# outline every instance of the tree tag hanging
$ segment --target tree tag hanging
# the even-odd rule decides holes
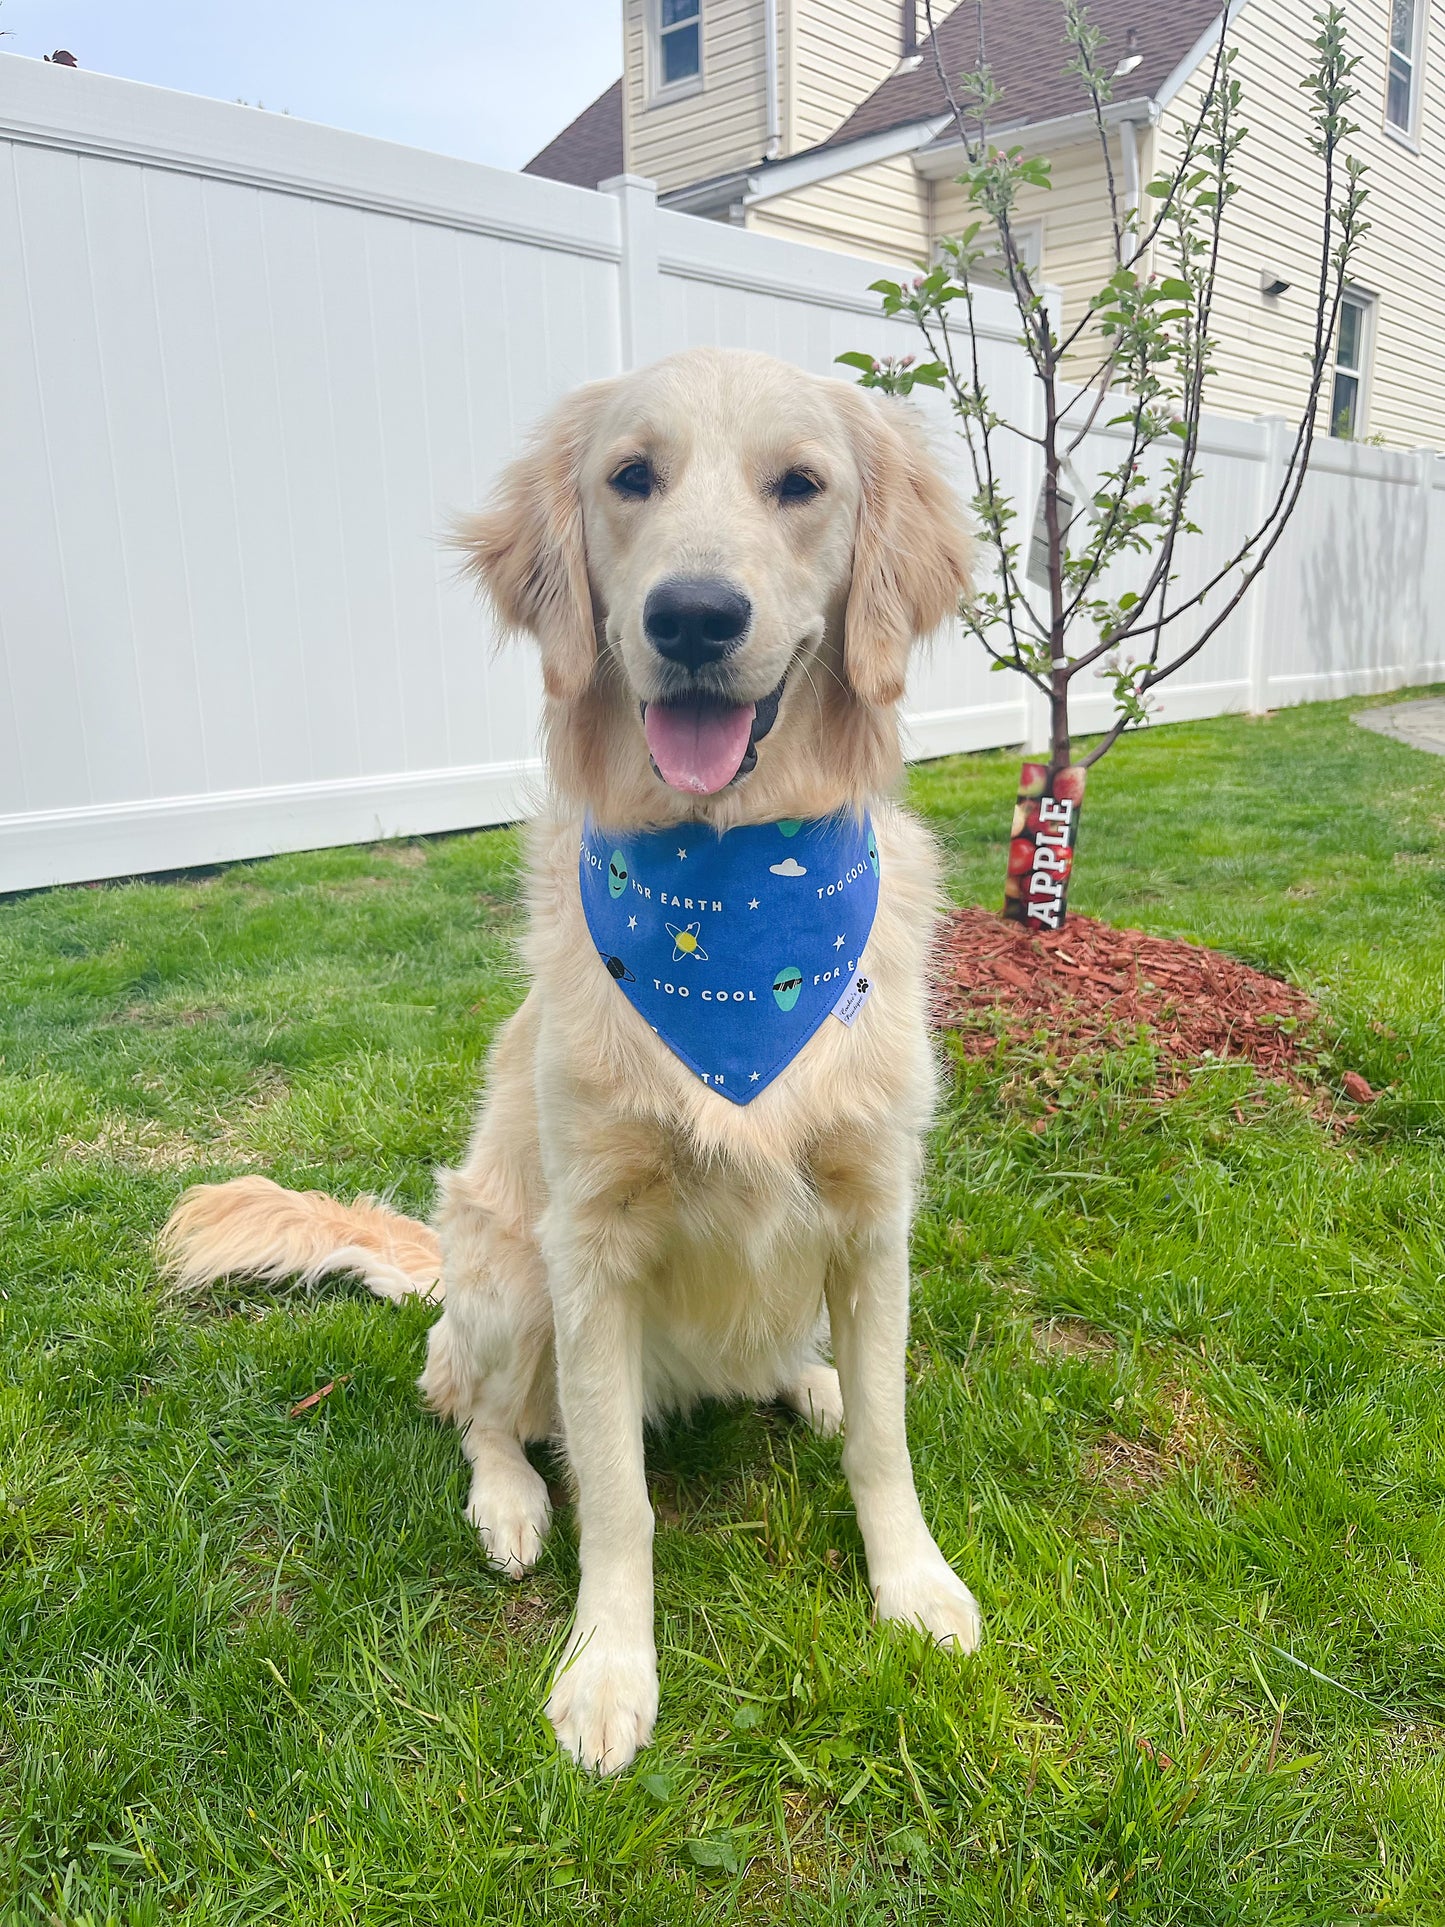
[[[1087,775],[1084,765],[1070,765],[1051,780],[1046,762],[1025,762],[1022,767],[1011,837],[1004,909],[1005,919],[1021,922],[1035,931],[1063,929],[1067,911],[1067,896]]]
[[[1040,489],[1030,543],[1026,572],[1029,581],[1046,590],[1051,586],[1049,559],[1050,553],[1047,520],[1047,484]],[[1063,533],[1065,550],[1075,511],[1075,499],[1060,486],[1056,492],[1059,526]]]

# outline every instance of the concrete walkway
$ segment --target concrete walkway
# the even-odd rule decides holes
[[[1352,720],[1361,726],[1421,750],[1445,756],[1445,699],[1431,698],[1375,708],[1355,714]]]

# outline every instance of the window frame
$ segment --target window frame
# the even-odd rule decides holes
[[[1361,324],[1358,363],[1355,367],[1342,366],[1340,359],[1340,342],[1338,325],[1329,368],[1329,439],[1349,442],[1362,442],[1368,438],[1379,299],[1373,292],[1356,286],[1348,286],[1344,289],[1340,318],[1343,322],[1344,302],[1361,311]],[[1352,431],[1348,437],[1338,434],[1335,426],[1337,385],[1342,375],[1356,382],[1355,415]]]
[[[1384,88],[1382,106],[1382,127],[1387,136],[1416,153],[1420,152],[1420,135],[1430,19],[1430,0],[1414,0],[1413,45],[1407,57],[1410,67],[1408,124],[1399,123],[1391,116],[1390,101],[1393,64],[1397,56],[1394,40],[1393,0],[1387,0]]]
[[[1045,216],[1040,215],[1012,223],[1012,230],[1021,260],[1036,288],[1042,279],[1046,236]],[[1006,288],[1008,284],[1003,271],[1001,251],[992,256],[976,270],[978,277],[988,285]],[[936,241],[930,257],[934,264],[945,262],[947,258]]]
[[[645,0],[647,20],[648,107],[665,106],[704,91],[706,61],[704,27],[705,0],[696,0],[695,22],[698,39],[698,71],[669,83],[664,81],[664,30],[662,22],[662,0]]]
[[[1045,217],[1041,215],[1010,223],[1020,259],[1033,280],[1040,279],[1043,270],[1046,232]]]

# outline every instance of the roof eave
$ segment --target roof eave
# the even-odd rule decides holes
[[[1097,137],[1097,123],[1092,109],[1046,120],[999,125],[988,129],[989,142],[1009,141],[1026,151],[1050,149]],[[941,179],[956,175],[965,152],[963,140],[955,134],[939,137],[913,154],[913,165],[927,179]],[[1147,125],[1157,123],[1160,103],[1149,97],[1107,104],[1103,116],[1106,128],[1128,123]]]
[[[713,218],[743,204],[749,178],[749,170],[740,169],[670,190],[658,196],[659,205],[671,210]]]
[[[1156,92],[1156,100],[1160,111],[1167,109],[1208,55],[1212,55],[1218,45],[1222,32],[1242,14],[1249,4],[1249,0],[1226,0],[1217,19],[1188,52]]]
[[[934,139],[948,123],[950,116],[932,115],[834,145],[822,145],[749,172],[745,204],[751,206],[820,182],[893,158],[910,155]]]

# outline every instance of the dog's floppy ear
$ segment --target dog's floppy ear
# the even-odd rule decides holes
[[[475,578],[507,627],[532,634],[540,645],[545,689],[552,697],[574,698],[586,690],[596,663],[596,629],[584,538],[580,470],[596,416],[615,384],[600,381],[570,395],[543,421],[525,452],[504,471],[489,507],[461,521],[456,531],[456,544],[465,553],[465,570]]]
[[[896,703],[903,696],[909,652],[915,638],[931,633],[957,606],[971,579],[972,541],[958,500],[942,477],[919,422],[901,405],[879,405],[855,389],[840,389],[860,470],[861,494],[845,629],[844,664],[847,680],[864,703],[882,707]]]

